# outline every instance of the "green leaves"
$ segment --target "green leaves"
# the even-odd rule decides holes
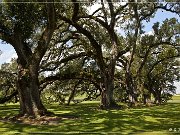
[[[174,42],[178,43],[177,41],[179,40],[180,26],[180,25],[177,19],[175,18],[170,18],[172,19],[168,19],[164,20],[162,24],[161,24],[158,22],[154,23],[153,28],[152,26],[157,42],[165,41],[163,42],[169,42],[176,43]]]
[[[28,57],[29,61],[35,61],[35,59],[30,59],[36,57],[41,63],[40,67],[36,66],[41,70],[38,72],[42,74],[41,79],[46,81],[46,77],[58,77],[54,80],[51,80],[51,84],[46,83],[51,91],[48,96],[55,92],[56,98],[60,98],[58,94],[66,93],[65,90],[69,94],[74,86],[78,81],[73,81],[70,75],[74,77],[85,77],[92,80],[96,83],[96,87],[106,79],[109,81],[115,80],[116,90],[123,90],[123,95],[128,94],[126,82],[122,82],[126,79],[124,73],[128,72],[131,77],[133,89],[140,88],[144,88],[145,93],[152,93],[150,87],[145,88],[145,84],[151,85],[154,91],[159,90],[161,86],[166,89],[171,88],[166,84],[171,83],[176,79],[173,75],[178,72],[173,70],[173,66],[177,64],[175,58],[178,57],[179,49],[178,51],[180,25],[176,18],[167,19],[162,22],[154,23],[150,34],[144,32],[144,21],[151,21],[159,7],[167,11],[175,8],[175,6],[168,3],[166,6],[153,0],[150,3],[129,3],[123,6],[109,2],[109,5],[103,1],[99,4],[99,8],[91,14],[89,13],[89,9],[93,9],[93,5],[97,6],[93,3],[80,3],[80,1],[71,1],[67,3],[56,3],[55,5],[57,27],[52,29],[52,40],[49,36],[50,45],[46,53],[45,40],[49,32],[43,30],[52,22],[47,19],[46,4],[42,3],[3,3],[0,7],[2,11],[0,21],[0,38],[5,40],[5,35],[10,37],[14,34],[18,33],[20,39],[25,47],[21,47],[17,52],[22,55],[29,46],[32,57]],[[88,82],[77,84],[94,93],[95,86],[92,86],[92,82]],[[8,71],[15,70],[5,64],[1,66]],[[69,83],[58,81],[63,78],[67,79]],[[124,68],[116,68],[117,63]],[[42,44],[37,49],[38,43]],[[119,86],[119,81],[121,82],[122,86]],[[103,88],[106,85],[101,84]],[[82,91],[78,88],[80,94]],[[96,0],[92,0],[92,2],[96,2]],[[42,60],[40,58],[44,55]],[[59,89],[61,92],[57,93]],[[153,81],[158,84],[152,83]]]
[[[1,22],[2,26],[0,27],[4,26],[5,29],[6,27],[6,32],[10,33],[9,34],[9,35],[15,32],[19,32],[24,40],[24,41],[30,39],[32,34],[34,34],[34,32],[37,28],[38,25],[42,25],[46,24],[47,20],[45,18],[46,14],[45,13],[45,8],[43,4],[33,3],[15,3],[11,2],[13,3],[1,3],[2,9]]]
[[[5,63],[1,65],[0,70],[0,99],[4,99],[5,103],[6,102],[5,98],[8,97],[12,94],[17,90],[16,85],[17,70],[17,66],[16,59],[12,59],[10,63]],[[7,101],[11,100],[12,96],[10,99],[7,98]]]

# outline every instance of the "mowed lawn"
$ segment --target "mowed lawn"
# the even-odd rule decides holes
[[[8,122],[4,122],[0,121],[0,133],[5,135],[18,133],[27,134],[59,134],[103,134],[131,134],[156,135],[163,134],[161,135],[170,134],[180,134],[180,95],[173,97],[174,100],[164,105],[143,108],[139,108],[119,110],[99,110],[99,103],[94,101],[81,103],[79,104],[67,106],[62,106],[55,104],[51,105],[47,105],[47,108],[52,111],[58,116],[62,118],[57,125],[31,125],[15,123]],[[8,104],[6,105],[0,105],[0,116],[1,118],[6,116],[18,114],[19,106],[18,104]]]

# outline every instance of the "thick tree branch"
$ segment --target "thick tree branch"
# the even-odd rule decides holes
[[[18,91],[17,90],[15,91],[10,95],[2,98],[0,98],[0,104],[4,104],[6,102],[10,101],[14,96],[18,95]]]
[[[6,42],[12,44],[13,44],[13,41],[12,36],[13,38],[11,31],[12,30],[10,30],[1,23],[3,22],[0,22],[0,39],[1,39]]]
[[[180,9],[176,10],[174,10],[172,9],[173,5],[171,8],[168,8],[168,4],[167,4],[163,6],[159,6],[161,5],[154,7],[158,9],[162,9],[166,11],[167,11],[178,14],[179,16],[180,14]],[[176,4],[180,4],[178,3],[176,3]],[[174,3],[174,4],[175,4],[175,3]]]
[[[77,0],[71,0],[73,4],[74,8],[73,9],[72,21],[75,22],[77,21],[77,17],[79,10],[79,2],[78,4]]]
[[[96,53],[97,59],[98,60],[100,64],[99,65],[103,72],[104,68],[105,69],[104,65],[105,65],[102,55],[103,57],[101,47],[94,38],[91,33],[92,32],[90,32],[84,28],[80,25],[74,22],[73,22],[67,18],[61,15],[59,15],[60,19],[61,19],[67,23],[71,24],[73,26],[81,33],[87,37],[91,43],[91,44],[94,49]]]
[[[59,61],[51,61],[41,67],[41,71],[39,72],[47,71],[48,67],[49,66],[53,64],[54,65],[56,66],[52,68],[54,69],[51,70],[57,69],[56,68],[59,67],[60,64],[65,63],[71,60],[75,59],[85,56],[89,55],[85,52],[82,52],[78,54],[72,54],[67,57],[64,58]]]
[[[47,1],[46,5],[47,11],[47,21],[48,19],[47,25],[44,31],[41,36],[41,37],[38,42],[38,45],[34,52],[35,56],[35,58],[39,64],[46,51],[50,42],[51,38],[56,27],[56,16],[54,4],[53,2],[55,1],[51,0],[47,0],[46,3]]]
[[[103,17],[105,21],[106,24],[108,24],[107,13],[106,8],[105,10],[105,6],[103,0],[101,0],[102,10],[102,11],[104,15],[104,17]]]
[[[149,76],[154,69],[155,67],[156,66],[160,63],[166,60],[173,59],[171,58],[176,58],[180,57],[180,54],[177,54],[177,55],[166,57],[159,60],[154,63],[150,69],[147,75]]]
[[[124,5],[119,7],[115,12],[115,16],[118,16],[116,15],[120,14],[120,12],[124,10],[128,5],[128,3],[127,3]]]
[[[40,81],[40,85],[46,84],[48,84],[43,86],[46,86],[42,88],[44,88],[49,84],[51,84],[51,82],[57,81],[68,80],[72,80],[70,79],[77,80],[85,80],[91,82],[95,87],[101,91],[100,85],[97,83],[101,80],[95,80],[91,78],[90,78],[87,76],[82,75],[82,76],[75,73],[70,73],[68,74],[63,74],[65,75],[59,74],[57,74],[53,76],[49,76]]]
[[[116,22],[115,18],[115,15],[114,8],[113,4],[111,0],[107,0],[109,6],[111,17],[110,25],[111,29],[113,29],[115,25],[115,20]]]

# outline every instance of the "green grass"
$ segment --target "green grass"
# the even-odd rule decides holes
[[[6,134],[4,135],[10,134],[21,133],[25,134],[29,133],[56,134],[87,134],[132,134],[154,135],[175,134],[180,134],[180,112],[179,105],[180,107],[180,102],[176,103],[172,102],[165,104],[167,105],[149,107],[145,108],[132,109],[120,110],[102,110],[98,109],[99,102],[92,101],[90,102],[84,102],[80,104],[73,105],[67,106],[60,106],[55,104],[51,105],[47,105],[47,108],[51,111],[55,112],[59,116],[63,118],[58,125],[30,125],[0,122],[0,130],[1,134]],[[19,108],[18,104],[9,104],[7,105],[0,105],[0,117],[4,117],[10,115],[14,115],[18,113]],[[175,97],[175,99],[180,101],[180,95],[179,97]],[[168,131],[170,130],[175,130],[176,127],[176,131]]]
[[[173,96],[172,100],[169,101],[169,103],[180,103],[180,94]]]

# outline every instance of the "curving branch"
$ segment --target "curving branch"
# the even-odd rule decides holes
[[[59,15],[59,18],[66,22],[67,23],[68,23],[73,26],[81,33],[87,37],[91,43],[91,44],[95,51],[97,56],[97,60],[98,60],[100,64],[99,65],[102,70],[106,69],[105,68],[104,66],[105,64],[105,63],[102,56],[103,56],[102,54],[102,50],[100,45],[98,43],[94,38],[90,31],[87,30],[82,26],[75,22],[73,22],[69,19],[61,15]]]
[[[47,63],[41,67],[41,71],[39,72],[54,70],[58,67],[59,67],[60,64],[68,62],[68,61],[76,59],[81,57],[89,55],[85,52],[83,52],[76,54],[72,54],[67,57],[64,58],[58,61],[51,61]],[[49,69],[48,66],[53,65],[51,64],[56,65],[54,67]]]
[[[78,18],[77,18],[79,11],[79,2],[78,4],[77,0],[71,0],[73,4],[74,8],[73,9],[72,21],[75,22],[76,22]]]
[[[147,75],[149,76],[154,69],[155,67],[156,66],[160,63],[166,60],[173,59],[171,58],[176,58],[180,57],[180,54],[177,54],[177,55],[166,57],[155,62],[150,69]]]
[[[52,0],[47,0],[46,3],[47,14],[47,18],[48,20],[47,25],[38,42],[38,46],[36,47],[34,52],[36,61],[37,61],[39,64],[46,51],[50,42],[51,38],[56,27],[56,14],[54,5],[54,1]]]
[[[13,91],[13,93],[11,95],[3,97],[4,98],[0,98],[0,104],[4,104],[4,103],[9,101],[14,97],[18,95],[18,91],[16,90],[17,91]]]
[[[3,24],[2,23],[0,20],[0,39],[1,39],[6,42],[12,44],[13,44],[13,36],[10,29],[9,29]]]
[[[175,5],[170,5],[172,6],[168,8],[168,3],[167,3],[164,5],[165,6],[161,5],[154,7],[158,9],[162,9],[166,11],[167,11],[178,14],[179,16],[180,14],[179,3],[170,3]],[[176,10],[172,8],[177,4],[178,5],[178,9]]]

